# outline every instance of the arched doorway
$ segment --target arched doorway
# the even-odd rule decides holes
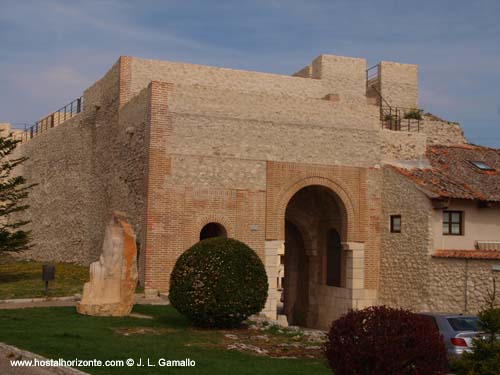
[[[207,224],[201,229],[200,234],[200,241],[208,238],[217,237],[227,237],[227,232],[225,228],[220,224],[218,223],[212,222]]]
[[[288,203],[285,213],[285,250],[284,257],[283,304],[282,313],[287,316],[288,323],[292,325],[313,326],[317,325],[318,311],[318,305],[325,301],[319,301],[320,297],[317,292],[320,288],[337,287],[343,287],[345,283],[345,257],[341,249],[341,239],[346,237],[347,227],[347,215],[345,207],[342,201],[335,192],[326,187],[318,185],[313,185],[302,188],[294,194]]]

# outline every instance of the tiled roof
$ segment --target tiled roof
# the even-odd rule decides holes
[[[452,250],[444,249],[446,250],[437,249],[433,255],[433,257],[442,258],[449,258],[472,259],[496,260],[500,260],[500,251],[496,250]]]
[[[456,146],[428,146],[426,155],[431,167],[406,169],[393,166],[393,168],[416,183],[425,192],[432,198],[446,198],[473,199],[485,201],[500,201],[500,150],[491,148],[469,145],[458,145]],[[477,161],[485,163],[494,169],[494,171],[479,169],[470,162]]]

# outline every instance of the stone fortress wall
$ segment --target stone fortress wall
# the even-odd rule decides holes
[[[283,246],[284,234],[280,228],[272,229],[266,219],[273,217],[284,224],[284,212],[272,211],[268,202],[285,197],[307,181],[329,184],[352,208],[351,228],[345,244],[351,251],[350,290],[326,288],[317,280],[316,304],[342,300],[330,311],[326,304],[318,324],[325,324],[328,315],[375,303],[378,291],[388,279],[379,278],[385,264],[381,261],[383,221],[382,204],[384,175],[380,165],[391,160],[422,159],[427,143],[465,142],[459,126],[431,119],[440,125],[431,129],[430,120],[424,119],[421,133],[388,131],[381,128],[379,106],[367,93],[365,59],[322,55],[292,77],[121,56],[104,77],[84,92],[84,112],[20,145],[18,153],[31,157],[22,171],[30,181],[40,184],[33,189],[30,212],[35,247],[24,256],[47,260],[65,260],[88,264],[97,257],[103,239],[105,223],[114,209],[129,215],[139,243],[141,280],[150,293],[168,290],[169,274],[179,254],[198,240],[200,229],[209,222],[218,222],[224,226],[229,236],[242,240],[255,249],[265,263],[272,283],[276,282],[277,249]],[[417,107],[416,66],[382,61],[378,78],[380,89],[398,105]],[[266,309],[271,310],[279,297],[273,289]]]

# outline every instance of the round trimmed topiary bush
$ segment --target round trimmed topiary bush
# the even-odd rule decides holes
[[[441,336],[434,324],[426,317],[401,309],[394,309],[383,306],[376,306],[356,311],[351,311],[332,323],[325,348],[326,356],[334,375],[391,375],[446,374],[448,366],[445,346]]]
[[[267,276],[263,263],[254,251],[244,243],[231,239],[217,237],[200,241],[185,252],[178,258],[170,278],[169,301],[182,314],[188,317],[195,326],[206,327],[230,328],[239,326],[248,316],[260,312],[264,307],[267,297],[268,285]]]

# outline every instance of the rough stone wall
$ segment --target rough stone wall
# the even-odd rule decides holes
[[[100,102],[96,102],[85,107],[84,113],[92,113],[95,121],[91,129],[91,141],[90,145],[92,174],[90,184],[90,191],[92,210],[92,221],[90,225],[90,233],[89,238],[92,242],[91,247],[95,259],[99,256],[102,246],[104,235],[105,226],[108,221],[112,211],[111,203],[115,189],[110,185],[115,179],[115,168],[119,160],[113,160],[113,156],[116,152],[117,146],[115,142],[118,123],[118,99],[116,95],[117,90],[112,86],[103,85],[103,91],[105,87],[110,91],[102,93],[102,98]],[[105,76],[101,81],[107,81],[115,78],[115,73],[113,70],[108,73],[111,77]]]
[[[144,193],[144,168],[146,148],[144,141],[144,129],[148,121],[149,92],[143,91],[119,110],[119,91],[120,61],[99,81],[85,92],[86,105],[82,113],[20,145],[16,152],[20,155],[25,155],[30,158],[17,172],[25,175],[30,182],[39,183],[34,189],[29,199],[30,208],[28,212],[33,221],[31,225],[34,241],[33,249],[23,254],[24,257],[45,260],[71,261],[86,264],[95,260],[100,255],[105,226],[113,210],[125,212],[129,217],[135,231],[141,236]]]
[[[169,177],[169,184],[176,186],[189,186],[201,188],[216,188],[239,189],[266,190],[266,162],[257,160],[235,159],[229,157],[215,156],[202,156],[192,155],[172,154],[170,159],[171,161],[171,174]]]
[[[174,126],[171,138],[172,153],[179,154],[188,154],[200,156],[213,155],[243,159],[289,161],[316,164],[341,164],[355,166],[366,166],[371,165],[378,160],[379,147],[376,137],[376,132],[359,131],[325,128],[317,126],[282,124],[268,122],[244,121],[233,119],[215,118],[208,116],[198,116],[174,114],[173,118]],[[343,144],[347,147],[338,147]],[[190,139],[189,143],[184,141]]]
[[[308,78],[312,78],[312,66],[310,65],[308,65],[298,71],[296,73],[292,74],[292,76],[297,77]]]
[[[421,122],[421,131],[426,134],[428,144],[452,145],[457,144],[463,144],[467,142],[464,136],[463,131],[458,123],[445,121],[431,115],[424,115],[423,117],[424,121]]]
[[[380,88],[382,97],[393,107],[412,108],[418,108],[418,74],[416,65],[382,61],[379,65]]]
[[[59,126],[37,136],[28,142],[19,145],[15,152],[16,156],[26,156],[30,158],[15,171],[26,178],[28,183],[36,183],[29,195],[29,210],[23,213],[22,217],[32,221],[28,227],[32,232],[33,248],[20,254],[21,257],[30,259],[89,263],[93,258],[91,253],[90,226],[92,219],[92,203],[94,199],[90,192],[90,184],[93,179],[91,159],[91,130],[93,118],[82,113]]]
[[[495,277],[497,281],[497,286],[500,279],[498,272],[492,272],[492,266],[500,264],[498,261],[484,260],[446,259],[432,258],[429,265],[429,294],[430,298],[428,310],[433,311],[472,313],[476,313],[484,307],[487,300],[487,291],[493,291],[493,278]],[[497,302],[500,298],[497,292]]]
[[[117,100],[119,92],[120,69],[121,59],[119,59],[108,71],[103,77],[84,91],[84,100],[83,107],[84,111],[93,110],[95,105],[102,106],[110,105]]]
[[[104,105],[97,103],[98,107],[86,109],[95,112],[95,124],[92,135],[92,165],[93,177],[91,188],[94,206],[93,213],[92,232],[93,248],[100,250],[104,236],[105,225],[113,211],[117,210],[125,213],[128,217],[137,237],[138,242],[141,242],[144,205],[144,189],[146,150],[146,140],[145,129],[149,122],[149,109],[150,93],[144,90],[124,105],[120,104],[119,86],[118,81],[116,86],[102,86],[110,89],[107,93],[103,94]],[[119,60],[118,73],[114,70],[110,71],[111,77],[104,77],[104,82],[122,78],[123,61]]]
[[[148,85],[152,81],[159,81],[189,85],[200,85],[249,92],[265,92],[269,94],[317,98],[322,98],[329,94],[338,94],[364,101],[366,83],[365,78],[366,60],[330,55],[323,55],[315,59],[310,68],[306,67],[293,76],[289,76],[212,67],[190,64],[131,58],[131,80],[130,91],[133,95]]]
[[[401,176],[390,167],[385,167],[383,171],[383,187],[382,194],[384,198],[382,206],[381,230],[382,236],[382,243],[381,250],[379,303],[418,310],[425,310],[428,297],[429,266],[430,258],[429,250],[430,242],[430,216],[432,212],[432,207],[427,197],[417,189],[412,182]],[[401,215],[402,224],[401,233],[390,233],[390,215]]]
[[[362,100],[366,101],[366,59],[329,55],[321,55],[312,61],[312,68],[311,77],[328,83],[331,88],[331,93],[348,96],[351,100]]]
[[[382,161],[387,162],[394,160],[412,160],[424,158],[426,152],[427,138],[427,134],[421,133],[398,131],[393,131],[385,129],[380,130]]]
[[[338,101],[300,97],[289,95],[278,95],[260,92],[251,93],[238,90],[222,89],[204,86],[188,86],[180,84],[175,86],[175,91],[170,102],[171,111],[177,113],[184,113],[194,115],[204,115],[209,114],[213,117],[230,118],[245,120],[254,120],[277,123],[287,123],[313,127],[318,126],[351,129],[377,130],[380,128],[379,111],[377,106],[369,105],[365,102],[354,102],[348,98],[340,95]]]
[[[114,143],[116,147],[109,157],[114,163],[114,180],[110,184],[113,190],[111,200],[112,209],[127,213],[139,243],[143,235],[142,217],[144,209],[145,193],[145,174],[144,167],[146,163],[147,145],[145,141],[147,128],[149,124],[149,113],[150,91],[146,89],[142,91],[136,96],[120,108],[118,125],[114,130]]]
[[[279,75],[198,65],[165,61],[131,58],[132,70],[132,82],[130,88],[132,95],[143,89],[152,81],[160,81],[188,85],[199,85],[250,92],[265,92],[277,95],[291,95],[304,97],[321,98],[332,92],[329,86],[320,80],[315,80],[304,78]]]

